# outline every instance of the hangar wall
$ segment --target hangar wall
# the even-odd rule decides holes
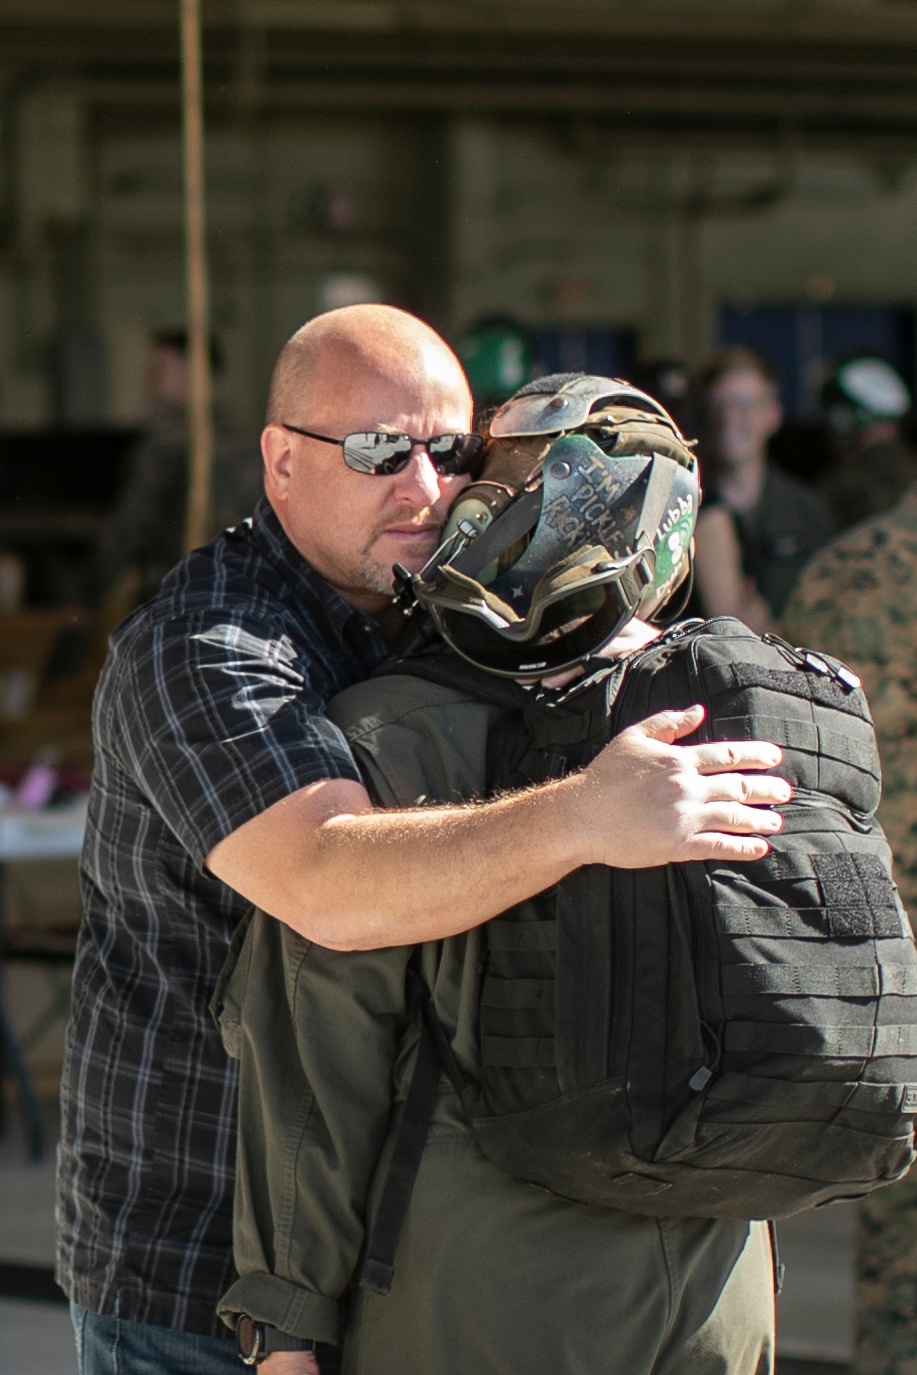
[[[855,302],[901,306],[917,304],[914,231],[917,190],[917,13],[894,0],[816,0],[804,7],[764,0],[751,7],[706,0],[629,0],[480,4],[467,0],[324,4],[206,1],[208,198],[213,318],[227,357],[221,403],[240,423],[258,419],[271,358],[294,326],[327,305],[369,293],[416,310],[452,334],[484,312],[505,311],[538,328],[621,328],[635,331],[643,354],[701,358],[715,342],[723,304]],[[139,419],[145,332],[182,319],[184,304],[178,71],[174,5],[157,1],[122,11],[88,0],[79,7],[43,0],[44,26],[21,0],[0,2],[0,428],[131,423]]]

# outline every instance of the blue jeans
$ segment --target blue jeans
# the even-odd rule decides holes
[[[126,1321],[115,1316],[97,1315],[71,1302],[71,1313],[76,1339],[78,1375],[240,1375],[244,1368],[238,1355],[234,1341],[175,1331],[169,1328]]]

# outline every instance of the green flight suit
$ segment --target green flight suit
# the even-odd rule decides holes
[[[407,988],[412,948],[342,954],[315,947],[263,914],[257,914],[238,936],[215,1002],[228,1050],[241,1058],[235,1249],[240,1278],[223,1299],[220,1312],[232,1324],[240,1311],[300,1336],[335,1342],[348,1290],[344,1375],[527,1375],[534,1369],[567,1375],[767,1375],[773,1363],[773,1268],[765,1223],[653,1218],[574,1204],[518,1180],[482,1158],[452,1087],[444,1077],[397,1253],[394,1283],[388,1296],[352,1288],[410,1076],[418,1035]],[[456,692],[410,678],[388,678],[349,689],[328,710],[345,729],[375,800],[384,807],[474,799],[483,787],[487,730],[497,712]],[[474,1074],[480,931],[419,947],[419,963],[441,1022],[465,1074]]]

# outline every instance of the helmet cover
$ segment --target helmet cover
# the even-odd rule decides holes
[[[593,653],[635,615],[647,621],[657,614],[689,573],[691,543],[699,498],[697,463],[691,447],[660,404],[620,379],[565,375],[530,383],[494,414],[481,477],[461,494],[450,513],[441,550],[413,580],[416,599],[428,609],[446,641],[460,654],[492,672],[521,679],[537,678],[571,667]]]

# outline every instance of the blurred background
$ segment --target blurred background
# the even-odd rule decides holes
[[[764,352],[778,374],[784,423],[769,439],[770,460],[805,483],[824,483],[834,461],[820,400],[822,383],[837,360],[861,351],[883,358],[914,389],[917,289],[917,5],[911,0],[347,0],[206,0],[203,6],[208,242],[217,465],[257,475],[257,436],[270,369],[282,342],[313,313],[357,301],[381,301],[411,309],[433,323],[461,351],[482,404],[506,394],[535,372],[575,369],[656,379],[691,375],[720,347],[739,344]],[[36,767],[53,770],[44,796],[76,797],[90,763],[88,705],[108,629],[181,552],[185,385],[181,370],[185,305],[179,30],[177,0],[0,0],[0,785],[15,790]],[[843,1362],[849,1347],[849,1228],[835,1222],[803,1242],[801,1267],[828,1276],[819,1308],[807,1290],[789,1290],[783,1339],[786,1356]],[[6,863],[5,925],[66,927],[76,913],[75,863],[62,857],[43,865]],[[21,969],[8,998],[33,1080],[52,1099],[59,1060],[61,998],[38,1027],[23,1028],[54,968]],[[169,470],[166,523],[131,545],[124,530],[141,526],[147,498],[138,473]],[[50,1229],[31,1212],[0,1250],[17,1262],[47,1263]],[[14,1131],[4,1133],[1,1214],[34,1187]],[[244,480],[229,495],[226,520],[244,515],[250,496]],[[14,1328],[11,1304],[0,1306],[0,1350]],[[15,1086],[7,1074],[5,1099],[16,1125]]]
[[[698,364],[720,343],[760,347],[779,368],[787,421],[777,456],[807,478],[828,462],[820,431],[818,386],[830,361],[853,350],[875,350],[913,381],[917,182],[917,13],[910,0],[707,0],[215,0],[204,5],[211,318],[223,360],[216,387],[225,424],[257,429],[271,364],[283,340],[312,313],[355,300],[381,300],[417,311],[454,341],[493,316],[522,328],[535,367],[626,372],[648,358]],[[149,334],[184,321],[179,55],[176,0],[0,1],[0,542],[26,561],[24,599],[32,605],[83,599],[91,548],[123,477],[125,452],[148,416]]]

